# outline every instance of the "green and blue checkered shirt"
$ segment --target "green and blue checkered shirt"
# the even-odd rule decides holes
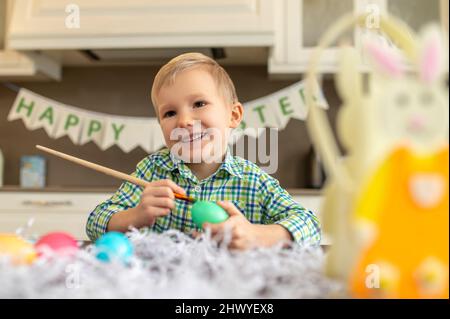
[[[137,164],[136,171],[131,175],[149,182],[169,178],[185,190],[187,195],[200,200],[216,201],[223,200],[232,202],[245,216],[251,222],[257,224],[278,224],[284,227],[290,232],[297,243],[314,245],[320,243],[321,235],[319,221],[313,213],[294,201],[287,191],[282,188],[277,180],[266,173],[253,163],[237,156],[232,156],[228,150],[225,159],[217,171],[206,179],[199,181],[185,163],[173,157],[169,150],[165,148],[145,158]],[[100,204],[90,213],[86,227],[87,235],[93,241],[106,232],[108,223],[114,213],[132,208],[139,204],[143,188],[128,182],[124,182],[111,198]],[[151,229],[156,232],[163,232],[170,229],[177,229],[183,232],[188,233],[197,228],[191,217],[190,203],[182,200],[176,200],[174,209],[166,216],[158,217]]]

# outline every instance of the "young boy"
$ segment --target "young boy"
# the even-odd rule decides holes
[[[132,226],[138,228],[147,227],[159,233],[169,229],[177,229],[185,233],[197,231],[191,217],[191,203],[175,199],[174,192],[187,195],[202,200],[215,201],[227,211],[230,219],[218,224],[204,224],[204,228],[209,227],[213,236],[217,237],[227,231],[231,234],[230,248],[243,249],[257,246],[261,247],[294,240],[299,243],[318,244],[320,240],[319,222],[314,214],[295,202],[287,192],[281,188],[278,181],[267,174],[254,164],[237,156],[232,156],[227,148],[230,130],[239,126],[243,116],[243,106],[238,101],[233,83],[224,69],[212,59],[199,53],[187,53],[174,58],[161,68],[154,80],[151,96],[167,147],[143,159],[137,166],[133,175],[150,182],[144,189],[125,181],[111,198],[97,206],[87,220],[87,234],[93,241],[107,231],[118,231],[125,232]]]

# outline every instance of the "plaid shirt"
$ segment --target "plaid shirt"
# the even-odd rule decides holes
[[[170,179],[184,189],[188,195],[200,200],[216,201],[223,200],[232,202],[245,216],[250,222],[258,224],[278,224],[283,226],[290,232],[297,243],[319,244],[321,236],[319,222],[316,216],[293,200],[286,190],[282,189],[277,180],[266,173],[253,163],[237,156],[232,156],[228,150],[225,159],[217,171],[206,179],[199,181],[185,164],[172,156],[169,150],[165,148],[143,159],[137,166],[133,176],[148,181],[154,181],[162,179]],[[99,205],[90,213],[86,227],[87,235],[93,241],[106,232],[108,222],[114,213],[132,208],[139,204],[142,191],[141,187],[125,181],[112,197]],[[162,232],[172,228],[188,233],[197,228],[191,217],[191,206],[187,201],[176,200],[174,209],[166,216],[157,218],[151,229],[157,232]]]

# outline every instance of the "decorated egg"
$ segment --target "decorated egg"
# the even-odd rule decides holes
[[[70,256],[76,253],[78,246],[77,242],[73,236],[67,233],[63,232],[51,232],[41,237],[35,244],[36,251],[38,252],[38,256],[41,256],[47,250],[60,256]]]
[[[196,201],[193,205],[191,210],[192,218],[193,222],[201,229],[204,223],[220,223],[227,220],[229,216],[227,212],[223,208],[217,204],[213,202],[207,201]]]
[[[108,232],[102,236],[95,242],[95,246],[97,251],[96,257],[100,260],[104,262],[109,262],[112,260],[119,260],[127,264],[133,254],[133,247],[130,241],[127,236],[122,233],[118,232]]]
[[[33,262],[36,257],[36,252],[32,244],[20,237],[14,234],[0,234],[0,258],[5,257],[10,258],[14,264],[29,264]]]

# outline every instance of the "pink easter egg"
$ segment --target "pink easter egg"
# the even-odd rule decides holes
[[[61,256],[70,256],[74,254],[78,250],[78,246],[77,242],[74,237],[67,233],[63,232],[52,232],[43,236],[35,243],[35,247],[38,252],[39,257],[46,251]]]

